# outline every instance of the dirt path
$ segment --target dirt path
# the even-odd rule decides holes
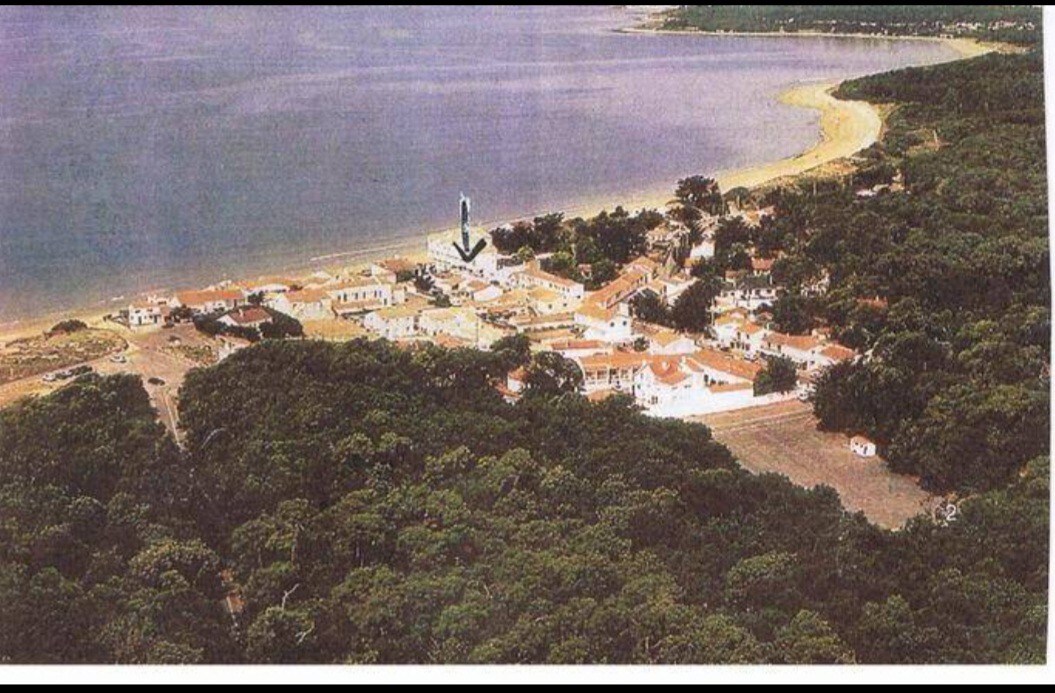
[[[939,500],[919,487],[913,478],[891,472],[880,458],[860,458],[850,452],[846,435],[818,431],[809,405],[795,400],[762,407],[697,417],[691,420],[709,425],[716,440],[730,448],[743,466],[754,473],[773,472],[787,476],[792,482],[805,487],[828,485],[836,490],[844,506],[851,511],[862,511],[873,523],[888,528],[899,528],[910,518],[920,513],[928,513]]]

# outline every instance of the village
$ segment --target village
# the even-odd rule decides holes
[[[669,217],[648,235],[648,252],[625,262],[613,280],[590,292],[583,283],[543,270],[545,253],[529,259],[500,253],[491,241],[471,260],[460,249],[491,240],[488,233],[472,229],[466,212],[461,227],[427,237],[426,254],[415,261],[402,256],[382,259],[363,266],[315,272],[303,277],[268,277],[250,281],[227,281],[198,290],[153,296],[131,303],[119,318],[134,332],[160,329],[205,315],[220,323],[218,359],[250,344],[244,331],[263,327],[278,313],[300,321],[306,335],[330,339],[379,336],[406,348],[425,341],[447,348],[467,347],[487,350],[501,338],[524,334],[534,351],[553,351],[575,363],[582,372],[582,393],[595,402],[617,393],[628,395],[650,416],[686,418],[808,398],[813,379],[823,368],[857,356],[854,351],[829,339],[822,329],[807,335],[784,334],[772,328],[769,307],[784,289],[771,279],[772,258],[751,257],[750,270],[728,271],[713,303],[710,328],[695,334],[640,320],[633,311],[635,298],[646,295],[670,307],[696,280],[690,273],[692,265],[715,254],[712,222],[679,265],[668,249],[686,230]],[[795,366],[795,381],[774,391],[760,391],[757,378],[771,359],[786,359]],[[508,400],[515,401],[524,390],[524,371],[518,368],[499,387]],[[865,457],[876,454],[871,441],[856,441],[855,451]],[[742,214],[747,223],[757,223],[760,213]]]

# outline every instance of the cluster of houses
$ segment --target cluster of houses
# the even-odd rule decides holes
[[[597,400],[618,392],[632,396],[645,411],[656,416],[682,417],[749,407],[799,396],[819,369],[857,356],[853,351],[829,340],[824,333],[791,336],[771,329],[760,309],[775,300],[780,290],[770,279],[771,260],[754,258],[750,269],[727,275],[725,288],[715,301],[713,327],[709,334],[686,334],[635,319],[629,308],[634,297],[647,292],[671,306],[696,280],[661,249],[672,240],[657,234],[648,242],[657,252],[628,261],[614,280],[592,292],[582,283],[545,271],[540,257],[527,261],[500,254],[490,242],[471,260],[458,250],[467,237],[471,247],[487,235],[464,227],[428,237],[427,259],[417,262],[394,257],[359,268],[316,273],[300,278],[273,277],[244,282],[233,282],[132,303],[127,310],[128,325],[135,330],[161,326],[180,308],[182,314],[217,314],[230,324],[253,325],[268,317],[261,305],[308,323],[322,321],[352,321],[365,332],[402,344],[426,341],[446,346],[486,349],[503,337],[524,333],[535,350],[552,350],[575,362],[583,372],[584,394]],[[799,391],[755,396],[754,383],[769,356],[787,357],[800,369]],[[714,254],[712,234],[706,234],[690,252],[686,265]],[[522,389],[522,374],[512,373],[502,391],[514,400]]]

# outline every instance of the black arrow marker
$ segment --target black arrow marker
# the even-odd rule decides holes
[[[486,247],[487,243],[485,239],[480,239],[471,250],[468,246],[468,238],[462,240],[465,244],[464,248],[457,243],[452,243],[465,263],[471,263],[480,252]]]

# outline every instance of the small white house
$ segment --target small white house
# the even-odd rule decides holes
[[[246,303],[245,293],[237,289],[207,289],[199,291],[188,291],[176,293],[173,305],[189,307],[195,314],[205,314],[230,310]]]
[[[276,295],[273,299],[267,300],[267,306],[300,320],[320,320],[335,317],[332,308],[332,299],[326,291],[321,289],[305,289]]]
[[[583,338],[589,340],[598,340],[610,343],[620,343],[632,341],[634,337],[632,329],[632,321],[627,304],[620,304],[611,308],[605,308],[592,302],[587,302],[574,312],[574,323],[583,329]]]
[[[873,457],[877,455],[876,443],[864,436],[857,435],[850,438],[850,448],[852,452],[860,457]]]
[[[693,353],[698,349],[695,343],[689,336],[667,329],[662,329],[648,336],[648,353],[655,355],[676,355]]]
[[[418,331],[418,322],[422,311],[409,306],[394,306],[368,313],[363,320],[364,327],[392,341],[414,337]]]
[[[164,315],[162,306],[151,302],[133,302],[129,307],[128,318],[130,328],[156,327],[161,325],[163,321]]]

